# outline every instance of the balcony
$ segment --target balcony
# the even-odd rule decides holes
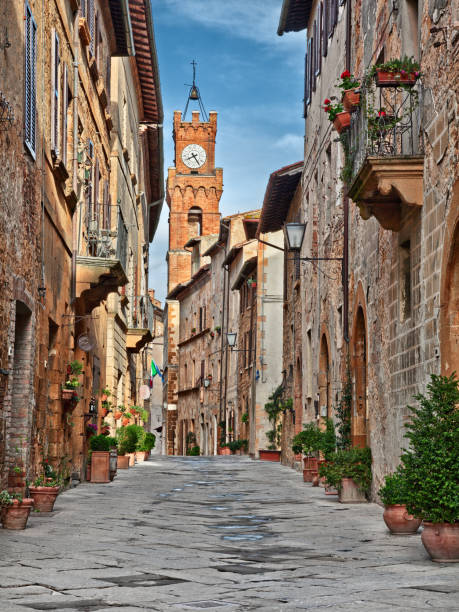
[[[126,334],[126,348],[133,353],[137,353],[149,342],[153,340],[152,330],[153,328],[153,306],[148,295],[143,296],[136,296],[133,298],[129,298],[129,305],[130,307],[127,319],[128,326]]]
[[[101,227],[97,218],[81,219],[83,228],[80,234],[80,246],[76,261],[76,297],[84,302],[88,313],[107,298],[108,294],[116,291],[128,282],[126,271],[128,233],[121,216],[118,216],[118,229],[110,229],[110,223],[105,220],[105,227]]]
[[[394,231],[399,231],[405,218],[414,209],[423,205],[423,174],[424,160],[418,100],[418,84],[413,87],[394,86],[376,87],[373,80],[361,90],[361,104],[352,115],[350,130],[341,137],[345,150],[346,159],[344,179],[349,185],[348,195],[359,207],[361,217],[366,220],[374,216],[383,228]]]

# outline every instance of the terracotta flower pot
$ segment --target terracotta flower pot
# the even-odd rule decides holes
[[[130,420],[129,418],[125,417],[123,417],[122,420],[122,424],[123,426],[127,426],[129,424]]]
[[[391,533],[395,535],[403,535],[416,534],[421,523],[421,519],[417,519],[410,515],[408,513],[405,505],[390,505],[385,507],[383,515],[383,519]]]
[[[20,504],[15,498],[12,505],[1,508],[1,518],[4,529],[17,530],[25,529],[29,515],[34,503],[34,500],[30,498],[24,498]]]
[[[106,394],[103,394],[101,397],[101,401],[103,402],[107,401],[108,397]]]
[[[91,482],[96,483],[105,483],[110,482],[110,451],[93,451],[91,457]]]
[[[318,459],[315,457],[303,457],[303,482],[312,482],[315,474],[317,474],[318,466]]]
[[[459,563],[459,521],[453,524],[447,523],[437,523],[423,522],[424,529],[422,533],[421,538],[423,544],[433,561],[438,562],[450,563],[454,562]]]
[[[147,460],[148,458],[148,451],[136,451],[135,456],[137,462],[143,462]]]
[[[50,487],[44,487],[40,486],[38,487],[29,487],[30,495],[34,502],[34,506],[35,510],[42,512],[52,512],[55,502],[60,490],[60,486]]]
[[[259,459],[261,460],[275,462],[280,462],[281,452],[282,451],[276,450],[259,450]]]
[[[101,417],[104,418],[107,414],[108,413],[108,409],[104,407],[101,407],[100,412]]]
[[[358,108],[360,101],[360,92],[353,89],[349,90],[345,90],[343,93],[342,103],[345,111],[349,112],[353,112]]]
[[[69,388],[63,388],[61,391],[62,400],[65,401],[71,401],[73,397],[74,393],[74,389],[73,388],[67,389]]]
[[[341,481],[341,488],[339,492],[339,501],[342,503],[366,503],[367,501],[364,493],[359,489],[357,485],[352,478],[343,478]]]
[[[333,123],[334,127],[339,134],[348,129],[350,125],[351,114],[347,111],[345,111],[338,113]]]
[[[135,465],[135,456],[136,456],[135,452],[131,453],[127,453],[127,455],[129,459],[129,467],[131,467]]]
[[[379,87],[390,86],[396,86],[402,84],[411,86],[415,85],[417,78],[415,73],[407,73],[403,74],[399,72],[389,72],[385,71],[377,70],[375,76],[376,85]]]
[[[122,416],[122,412],[118,411],[114,412],[114,419],[117,420],[121,418]]]
[[[129,457],[126,455],[118,455],[117,460],[117,469],[128,469],[129,467]]]
[[[222,455],[231,455],[231,452],[229,448],[225,447],[219,449],[219,454]]]

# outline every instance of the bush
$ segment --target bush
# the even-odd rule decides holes
[[[187,450],[187,453],[185,453],[189,456],[199,456],[200,454],[200,447],[197,445],[196,445]]]
[[[320,443],[321,444],[322,433],[314,423],[308,423],[301,432],[294,436],[291,447],[294,453],[298,454],[302,453],[306,455],[309,455],[321,449]]]
[[[396,472],[385,476],[385,483],[379,490],[379,495],[382,501],[385,506],[396,505],[402,505],[406,504],[407,496],[406,481],[399,467]]]
[[[114,437],[105,436],[109,444],[109,448],[116,448],[118,445],[118,440]]]
[[[138,438],[136,446],[136,450],[140,451],[147,452],[153,449],[155,445],[155,441],[156,439],[155,435],[150,432],[143,431],[143,432]]]
[[[334,424],[332,419],[326,417],[325,422],[325,430],[320,432],[320,444],[319,449],[324,453],[324,458],[328,461],[330,457],[334,455],[336,448],[336,437]]]
[[[450,377],[432,375],[426,395],[420,394],[414,397],[419,401],[419,408],[408,406],[413,415],[411,422],[406,425],[407,431],[405,436],[409,441],[409,447],[401,456],[402,472],[406,481],[407,493],[406,503],[408,511],[416,517],[434,523],[454,523],[459,520],[459,411],[456,407],[459,403],[459,382],[454,372]]]
[[[94,451],[110,451],[110,444],[107,436],[103,435],[97,435],[91,437],[89,441],[91,450]]]
[[[126,453],[130,453],[135,452],[137,440],[137,435],[135,431],[130,428],[133,426],[128,426],[119,428],[116,432],[116,437],[118,441],[118,455],[125,455]]]
[[[319,465],[319,476],[326,478],[327,484],[340,490],[341,488],[341,480],[344,478],[352,478],[360,490],[366,494],[369,493],[372,479],[371,468],[371,450],[368,448],[360,448],[356,447],[349,450],[340,450],[328,456],[327,463]]]

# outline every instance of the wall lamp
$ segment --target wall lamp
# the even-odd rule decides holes
[[[238,352],[251,352],[255,349],[238,349],[234,348],[236,345],[237,332],[227,332],[227,345],[230,347],[231,351]]]
[[[205,388],[207,389],[210,385],[211,382],[209,378],[207,377],[203,379],[203,383],[204,387]]]

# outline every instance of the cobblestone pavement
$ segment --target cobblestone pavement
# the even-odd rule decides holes
[[[84,484],[59,496],[53,514],[32,514],[25,532],[0,530],[0,610],[9,612],[39,610],[137,612],[141,610],[277,611],[290,610],[459,610],[459,566],[429,562],[419,536],[390,536],[382,522],[382,509],[375,504],[344,506],[322,490],[304,484],[299,474],[283,466],[240,457],[184,458],[153,457],[149,462],[119,473],[113,484]]]

